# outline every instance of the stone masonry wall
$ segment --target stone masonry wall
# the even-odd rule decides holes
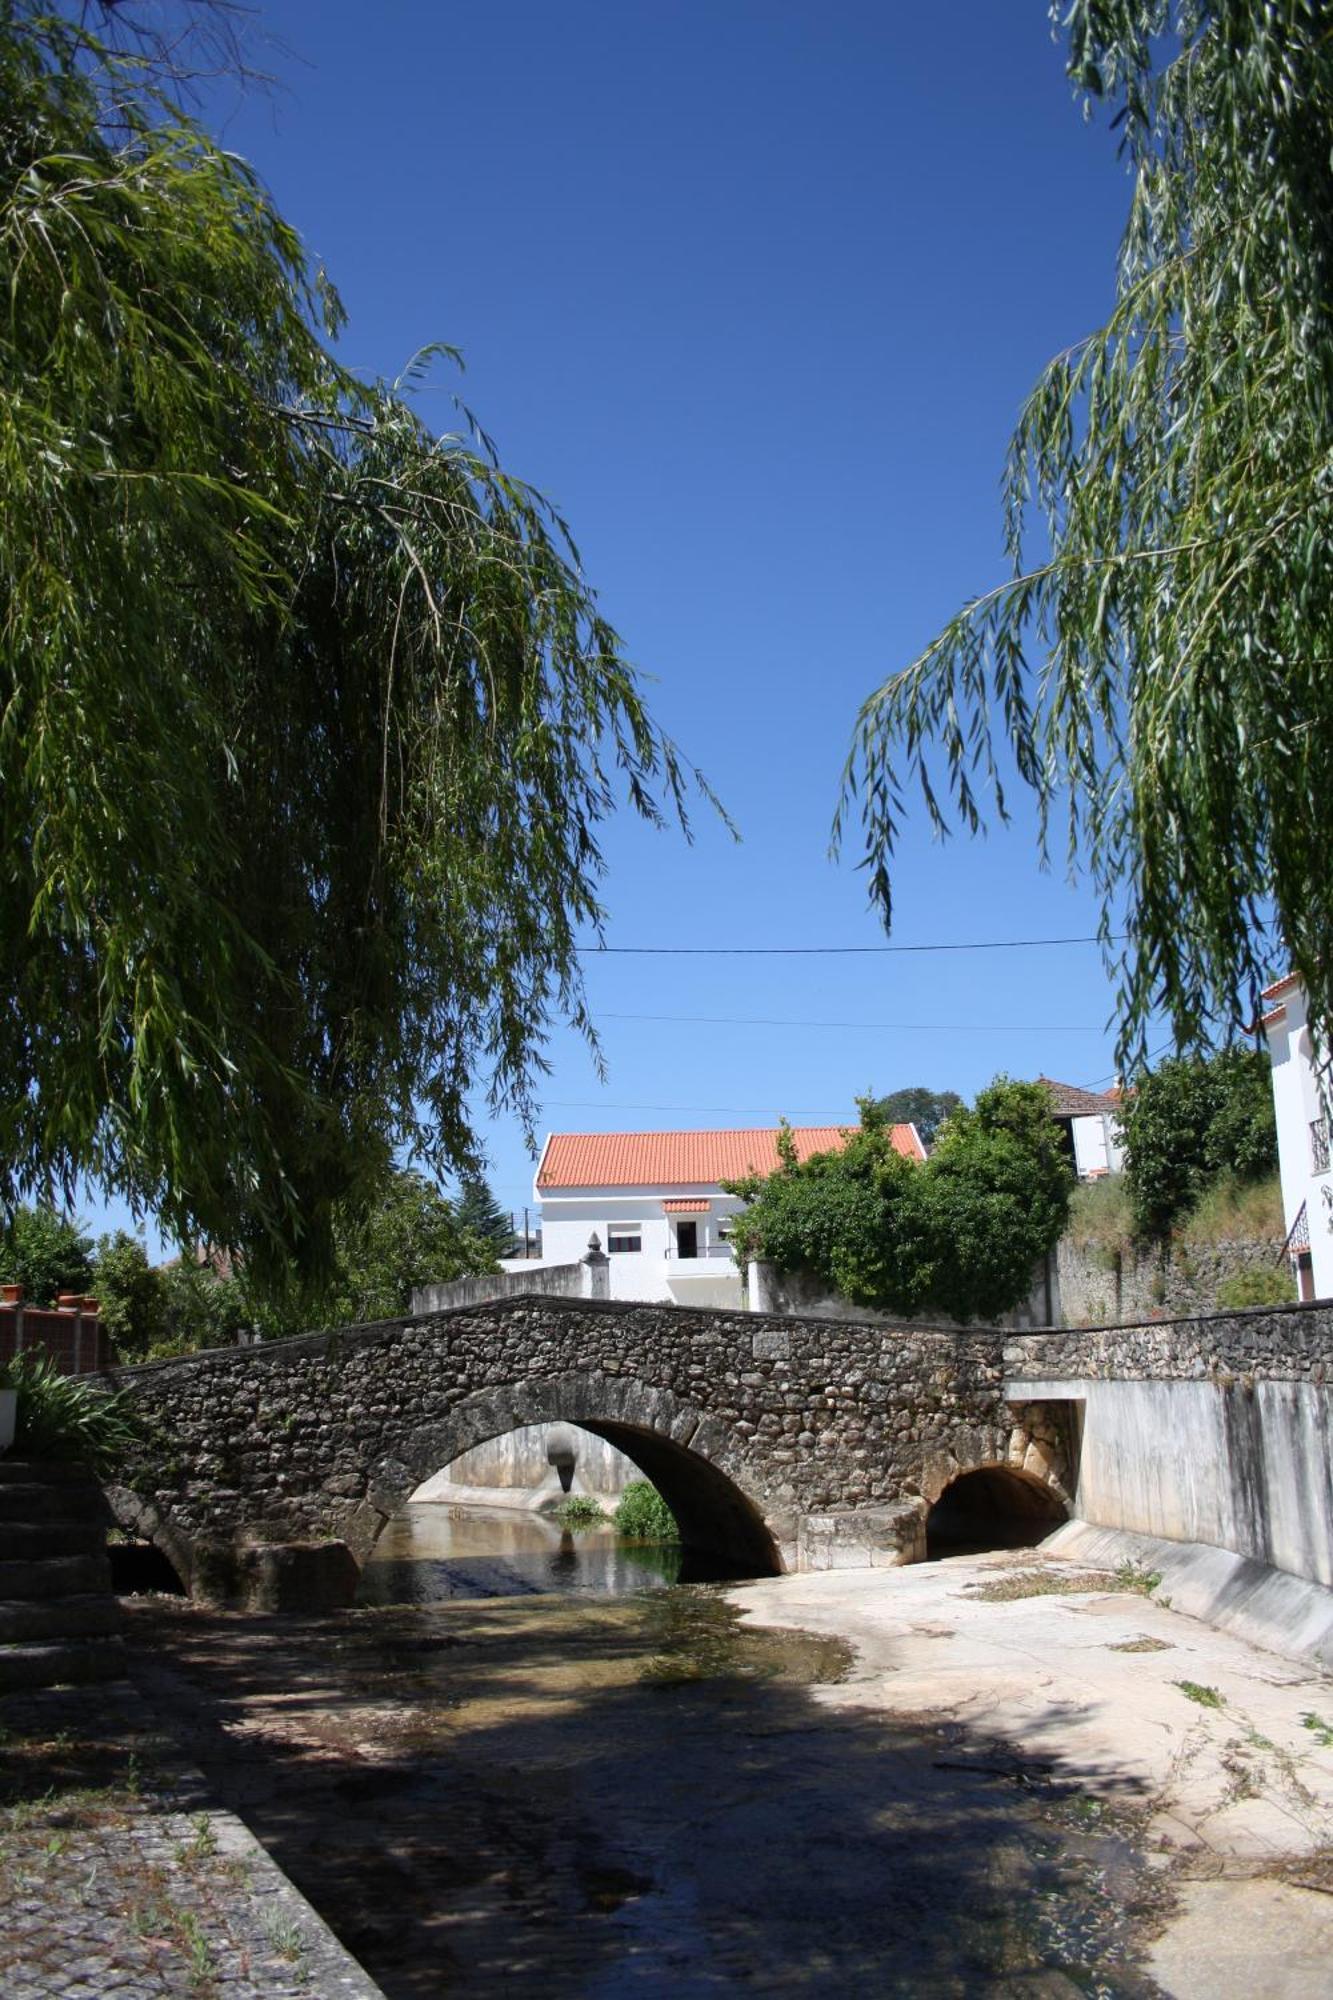
[[[1009,1338],[1005,1346],[1006,1374],[1011,1383],[1084,1380],[1177,1381],[1210,1377],[1333,1384],[1333,1305],[1318,1304],[1258,1309],[1228,1314],[1179,1318],[1135,1326],[1076,1329]]]
[[[1282,1240],[1237,1241],[1214,1244],[1176,1243],[1165,1248],[1079,1242],[1066,1235],[1057,1245],[1056,1264],[1061,1321],[1069,1326],[1135,1322],[1220,1311],[1219,1288],[1228,1279],[1252,1269],[1271,1272],[1281,1256]]]
[[[583,1423],[631,1453],[672,1502],[688,1541],[763,1534],[793,1562],[803,1517],[908,1504],[921,1511],[961,1469],[1010,1463],[1059,1487],[1061,1434],[1051,1412],[1011,1412],[1004,1398],[1001,1334],[879,1327],[751,1314],[524,1297],[446,1313],[117,1370],[107,1379],[130,1389],[153,1437],[131,1486],[113,1495],[125,1524],[152,1533],[192,1583],[218,1552],[241,1544],[341,1538],[363,1560],[386,1517],[427,1477],[482,1440],[525,1424],[563,1420]]]

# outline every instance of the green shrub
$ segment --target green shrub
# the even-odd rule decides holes
[[[570,1495],[551,1510],[551,1516],[564,1528],[575,1530],[601,1525],[607,1520],[604,1511],[595,1499],[587,1495]]]
[[[18,1356],[9,1367],[10,1383],[18,1392],[14,1451],[34,1457],[81,1461],[100,1473],[114,1469],[139,1442],[139,1431],[125,1391],[109,1394],[89,1382],[62,1374],[45,1354],[30,1350]]]
[[[1251,1266],[1228,1277],[1217,1288],[1218,1304],[1233,1309],[1294,1303],[1295,1286],[1285,1258],[1281,1264]]]
[[[999,1078],[979,1094],[974,1105],[952,1111],[927,1161],[908,1161],[894,1152],[890,1132],[871,1099],[860,1100],[862,1122],[841,1150],[797,1163],[788,1129],[778,1147],[783,1166],[765,1179],[753,1176],[726,1185],[748,1203],[731,1227],[737,1260],[765,1257],[783,1271],[809,1273],[855,1304],[904,1315],[934,1312],[962,1320],[998,1316],[1027,1296],[1035,1264],[1054,1247],[1065,1225],[1073,1183],[1045,1087]]]
[[[1264,1180],[1276,1170],[1277,1152],[1270,1065],[1266,1054],[1238,1047],[1226,1049],[1207,1059],[1173,1058],[1140,1075],[1121,1106],[1120,1120],[1127,1151],[1127,1172],[1136,1236],[1162,1240],[1196,1207],[1207,1190],[1226,1177],[1242,1183]]]
[[[627,1538],[643,1541],[676,1542],[681,1538],[674,1515],[655,1487],[645,1479],[629,1482],[615,1511],[614,1520],[618,1532]]]

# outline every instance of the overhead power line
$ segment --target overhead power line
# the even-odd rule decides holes
[[[586,957],[618,955],[685,956],[797,956],[897,955],[998,951],[1095,944],[1103,942],[1096,934],[1081,936],[904,944],[860,945],[772,946],[761,947],[584,945],[577,948]],[[1105,942],[1121,942],[1126,934],[1111,934]]]
[[[884,1033],[1051,1034],[1103,1035],[1103,1028],[1065,1024],[1058,1026],[1035,1024],[1008,1025],[989,1022],[982,1024],[964,1024],[934,1021],[919,1023],[902,1022],[840,1021],[758,1017],[711,1017],[674,1014],[620,1012],[598,1009],[596,1019],[639,1022],[862,1031]]]

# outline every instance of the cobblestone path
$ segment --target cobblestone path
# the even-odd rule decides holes
[[[51,1689],[0,1701],[0,1879],[4,1885],[4,1923],[0,1927],[0,1991],[6,2000],[159,2000],[326,2000],[374,2000],[380,1991],[348,1956],[237,1819],[211,1805],[198,1776],[183,1766],[130,1686]]]

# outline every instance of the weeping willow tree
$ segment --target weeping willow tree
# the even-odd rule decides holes
[[[910,794],[919,788],[936,830],[1006,817],[1005,778],[1011,766],[1037,802],[1043,857],[1057,825],[1101,896],[1103,945],[1117,973],[1121,1061],[1141,1060],[1149,1015],[1164,1009],[1182,1046],[1229,1034],[1252,1017],[1257,988],[1275,965],[1300,971],[1328,1046],[1333,1025],[1333,872],[1327,864],[1333,713],[1333,36],[1325,0],[1061,0],[1051,11],[1067,41],[1069,74],[1089,105],[1112,105],[1134,176],[1113,313],[1106,324],[1051,361],[1022,412],[1005,474],[1009,580],[967,604],[918,659],[871,695],[859,717],[837,831],[860,810],[875,902],[891,918],[891,856]]]
[[[589,1033],[574,938],[599,920],[599,824],[623,797],[650,819],[680,815],[688,771],[656,730],[559,517],[501,466],[483,436],[434,437],[401,387],[357,379],[333,357],[340,308],[249,167],[220,149],[163,87],[161,65],[98,40],[80,10],[0,0],[0,1203],[91,1178],[161,1216],[169,1230],[243,1250],[251,1273],[328,1270],[331,1214],[366,1199],[399,1149],[466,1173],[479,1169],[468,1110],[474,1087],[528,1117],[548,1020],[558,1013]]]

